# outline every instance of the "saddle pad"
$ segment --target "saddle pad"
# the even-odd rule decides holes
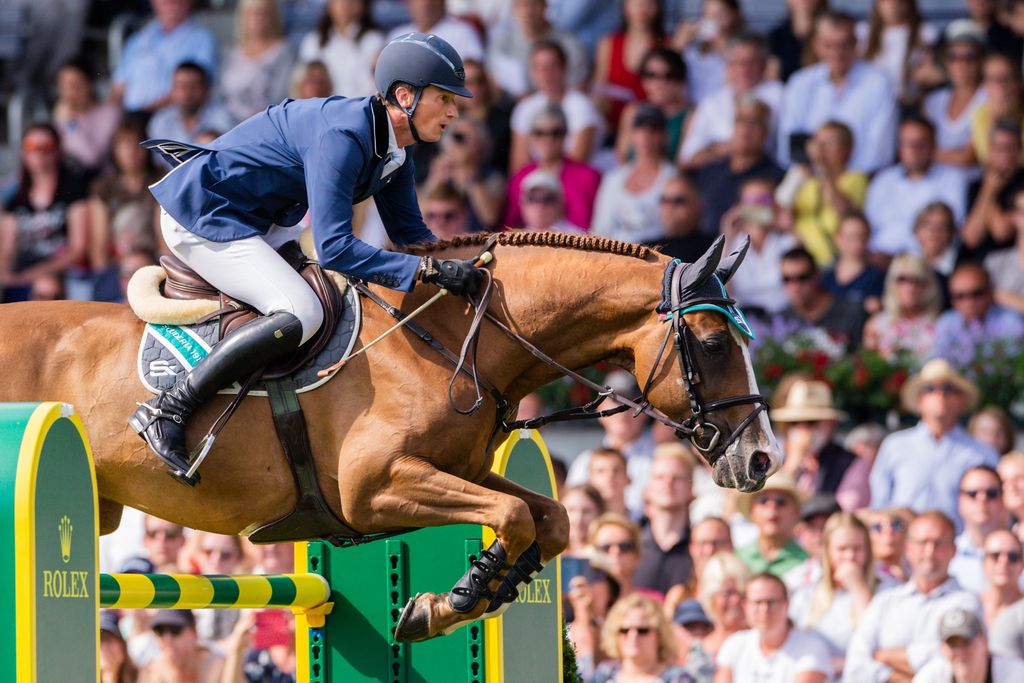
[[[213,320],[202,324],[182,326],[147,323],[144,329],[138,353],[138,372],[143,385],[154,394],[170,388],[182,373],[187,373],[210,352],[217,340],[219,321]],[[317,372],[330,366],[350,353],[357,340],[361,318],[360,298],[354,287],[348,287],[342,295],[342,314],[331,338],[317,356],[297,370],[292,377],[299,393],[313,390],[328,381],[330,377],[318,378]],[[257,382],[250,394],[266,396],[266,389],[262,382]],[[240,389],[240,384],[236,383],[219,393],[236,394]]]

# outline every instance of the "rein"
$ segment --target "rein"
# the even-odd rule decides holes
[[[638,401],[625,396],[606,385],[601,385],[560,363],[528,341],[487,310],[493,294],[493,277],[489,270],[482,269],[486,282],[478,301],[472,301],[475,312],[458,357],[417,324],[408,321],[405,326],[456,366],[448,386],[448,400],[454,410],[463,416],[475,413],[482,405],[481,385],[494,398],[498,406],[498,419],[503,430],[532,429],[554,422],[594,419],[617,414],[632,409],[635,417],[642,413],[674,430],[678,438],[690,440],[696,449],[706,456],[730,446],[767,406],[761,394],[739,395],[706,402],[702,400],[699,390],[702,378],[693,359],[694,334],[682,319],[691,311],[734,307],[735,299],[705,296],[682,299],[682,277],[688,265],[675,260],[668,264],[667,269],[672,269],[670,295],[662,321],[670,323],[643,387]],[[565,409],[546,415],[523,420],[508,420],[511,405],[502,393],[477,375],[476,360],[481,324],[484,318],[543,363],[597,393],[596,398],[586,404]],[[671,337],[678,355],[692,415],[680,422],[672,420],[652,407],[647,397]],[[721,429],[706,419],[708,413],[746,404],[753,406],[749,414],[723,441]],[[452,394],[454,383],[461,372],[473,380],[477,398],[469,408],[461,408],[456,405]],[[398,320],[406,320],[406,315],[373,293],[362,283],[356,283],[357,290]],[[612,398],[620,406],[599,411],[594,409],[606,398]],[[485,244],[482,254],[490,251],[496,243],[495,235]]]

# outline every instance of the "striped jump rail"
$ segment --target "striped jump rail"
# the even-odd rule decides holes
[[[181,609],[227,608],[233,609],[279,607],[290,608],[293,612],[304,614],[312,627],[322,627],[325,614],[329,614],[334,604],[329,602],[330,590],[328,582],[318,574],[252,575],[131,574],[100,574],[100,607],[128,609],[166,608]]]

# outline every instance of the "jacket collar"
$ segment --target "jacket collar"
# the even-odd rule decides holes
[[[387,156],[389,148],[389,128],[388,115],[385,107],[378,97],[370,97],[370,105],[371,121],[373,132],[373,147],[375,156],[379,159],[383,159]]]

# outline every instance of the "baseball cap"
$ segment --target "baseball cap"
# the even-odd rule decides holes
[[[962,608],[954,608],[944,613],[940,619],[939,630],[940,639],[945,642],[955,637],[960,637],[970,641],[984,630],[977,615],[970,611]]]
[[[838,504],[834,495],[826,493],[820,493],[813,496],[801,505],[801,520],[804,521],[820,515],[829,516],[834,513],[839,512],[841,508]]]
[[[523,180],[522,187],[522,191],[524,194],[536,189],[543,189],[555,193],[560,196],[562,195],[562,187],[560,181],[553,173],[541,169],[537,169],[527,174]]]
[[[183,609],[160,609],[153,618],[150,624],[151,629],[155,630],[160,627],[195,627],[195,619],[191,610]]]
[[[155,573],[156,569],[155,565],[147,558],[139,556],[135,556],[124,560],[120,568],[120,573],[131,574],[150,574]]]
[[[706,614],[701,605],[696,599],[686,599],[677,606],[672,620],[677,624],[684,626],[688,624],[699,623],[705,624],[709,626],[713,626],[712,622]]]
[[[634,114],[632,123],[634,128],[639,127],[647,127],[662,130],[667,128],[667,119],[664,113],[658,107],[648,104],[641,104],[637,108]]]
[[[107,632],[122,638],[119,626],[119,617],[116,612],[109,610],[101,610],[99,616],[99,630]]]
[[[967,41],[973,43],[978,47],[982,49],[986,48],[987,39],[985,31],[981,26],[972,20],[968,19],[958,19],[949,23],[944,32],[944,39],[947,44],[955,42]]]

